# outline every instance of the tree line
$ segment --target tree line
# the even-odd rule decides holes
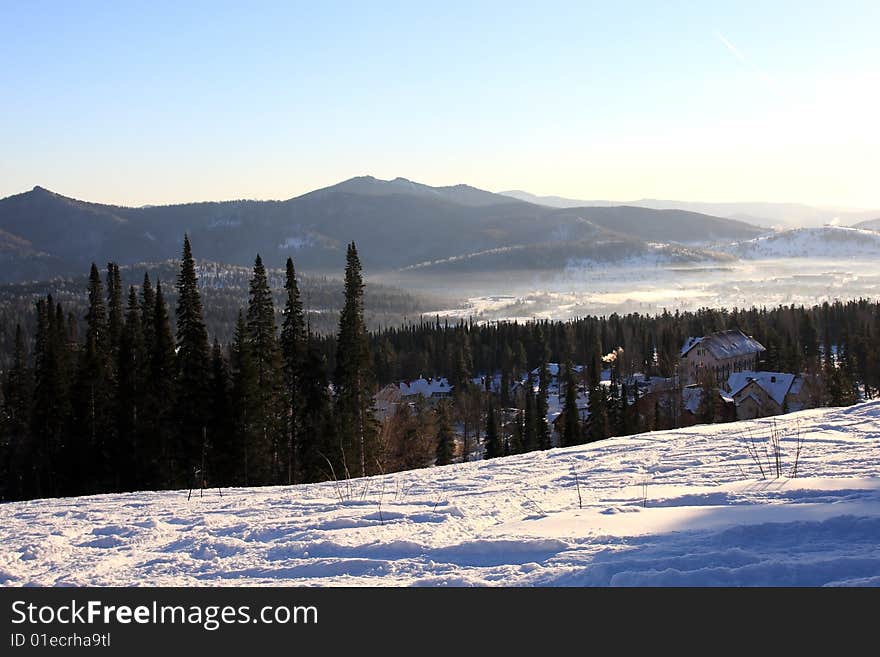
[[[231,343],[209,342],[190,241],[186,236],[176,282],[177,303],[172,317],[162,283],[145,276],[141,285],[124,291],[118,265],[109,262],[104,278],[94,263],[90,270],[84,335],[78,336],[78,319],[50,296],[36,302],[35,334],[30,340],[17,325],[12,361],[3,378],[1,461],[2,499],[23,499],[148,489],[285,484],[373,474],[380,466],[376,458],[377,427],[371,411],[373,384],[363,306],[363,281],[359,257],[354,242],[347,249],[344,305],[340,317],[331,388],[328,366],[306,321],[293,260],[287,259],[284,302],[280,331],[265,267],[258,254],[253,267],[247,307],[239,309]]]
[[[364,321],[364,280],[356,245],[347,247],[343,304],[335,334],[317,333],[309,323],[292,258],[286,262],[279,322],[276,291],[259,254],[252,269],[246,306],[238,308],[230,341],[210,340],[191,245],[186,237],[173,288],[145,274],[141,283],[124,289],[119,267],[110,262],[103,275],[93,263],[87,282],[88,300],[83,316],[48,295],[35,303],[32,333],[16,322],[11,362],[3,374],[0,414],[0,497],[18,499],[151,489],[303,483],[443,464],[480,455],[486,458],[678,426],[674,408],[641,413],[632,374],[672,377],[685,338],[738,327],[767,346],[760,368],[809,374],[821,382],[822,404],[843,405],[880,393],[880,304],[866,300],[827,303],[808,308],[797,306],[579,318],[567,321],[491,322],[434,318],[369,332]],[[436,405],[424,401],[397,404],[380,422],[373,411],[374,394],[382,385],[421,376],[444,376],[454,387],[453,398]],[[561,416],[554,430],[548,423],[552,364],[557,362]],[[577,408],[580,390],[591,399],[589,419]],[[603,369],[611,369],[611,385],[601,383]],[[173,311],[166,300],[171,292],[176,299]]]

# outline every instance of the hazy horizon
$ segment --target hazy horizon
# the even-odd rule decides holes
[[[97,198],[89,198],[38,183],[2,196],[0,198],[25,193],[39,187],[66,197],[99,204],[126,207],[141,207],[209,202],[245,201],[284,201],[355,178],[364,177],[371,177],[383,182],[389,182],[398,178],[402,178],[433,187],[450,187],[458,185],[466,185],[477,187],[465,181],[433,184],[403,176],[394,176],[387,178],[381,178],[368,173],[364,173],[350,178],[337,180],[315,188],[306,189],[292,194],[282,194],[278,196],[261,198],[238,196],[234,194],[223,198],[197,198],[156,203],[152,202],[138,203],[121,201],[110,201]],[[650,198],[646,197],[622,199],[594,198],[586,199],[575,198],[552,193],[536,193],[531,190],[507,188],[497,190],[485,189],[481,190],[503,195],[510,193],[523,193],[539,198],[555,198],[573,201],[577,200],[625,204],[643,201],[676,202],[712,205],[736,204],[751,205],[771,204],[790,205],[803,205],[829,211],[852,212],[870,212],[876,208],[833,205],[814,205],[802,203],[798,201],[767,201],[759,199],[749,199],[734,201],[721,199],[677,198]]]

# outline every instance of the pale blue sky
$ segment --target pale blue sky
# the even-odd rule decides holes
[[[402,176],[437,185],[464,182],[495,191],[511,188],[583,198],[627,200],[645,197],[716,201],[759,200],[880,207],[880,47],[877,39],[880,11],[878,2],[540,2],[399,2],[101,2],[0,0],[0,197],[41,185],[64,194],[96,201],[133,204],[240,198],[286,198],[357,175]]]

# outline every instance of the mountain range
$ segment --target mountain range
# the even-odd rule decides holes
[[[816,227],[828,224],[851,225],[873,220],[876,224],[880,224],[880,210],[857,210],[845,208],[825,207],[817,207],[795,203],[744,202],[698,202],[652,199],[642,199],[625,203],[624,205],[654,209],[678,209],[742,221],[761,226],[783,228]],[[602,200],[580,200],[556,196],[539,196],[520,190],[511,190],[499,193],[523,201],[558,208],[565,208],[591,206],[599,207],[623,205],[619,202]]]
[[[766,230],[746,222],[677,209],[661,210],[634,206],[550,207],[463,185],[433,187],[401,178],[385,180],[361,176],[284,201],[245,200],[136,207],[106,205],[70,198],[40,187],[0,200],[0,277],[9,282],[82,274],[91,262],[103,263],[112,260],[124,265],[178,257],[184,232],[189,234],[198,258],[233,265],[250,265],[258,252],[269,265],[277,266],[292,254],[300,268],[311,273],[339,273],[344,265],[346,243],[355,240],[367,273],[430,267],[435,263],[497,266],[499,253],[516,254],[507,260],[520,267],[563,268],[570,260],[630,258],[668,248],[672,257],[716,258],[723,255],[701,249],[708,244],[753,239]]]

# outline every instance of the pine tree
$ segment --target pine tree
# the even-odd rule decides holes
[[[525,452],[525,419],[523,410],[518,410],[515,415],[514,422],[514,428],[506,445],[505,454],[519,454]]]
[[[178,298],[176,311],[177,379],[177,391],[175,409],[177,425],[177,448],[179,456],[178,470],[175,474],[178,486],[192,485],[194,471],[200,466],[205,430],[209,420],[208,412],[209,404],[208,386],[210,371],[209,345],[207,332],[203,319],[203,313],[194,261],[189,238],[185,235],[181,263],[177,281]]]
[[[141,292],[140,308],[141,312],[141,323],[144,339],[144,348],[148,359],[153,352],[154,348],[155,293],[148,274],[145,272]]]
[[[252,411],[252,419],[256,426],[257,434],[250,466],[253,481],[263,483],[281,483],[282,479],[281,472],[287,468],[286,458],[281,458],[282,448],[286,446],[280,404],[281,400],[280,357],[276,335],[274,306],[265,268],[259,255],[257,255],[250,284],[250,293],[247,314],[247,338],[249,350],[255,368],[256,382],[256,394]]]
[[[287,258],[285,283],[286,299],[281,335],[281,347],[283,362],[284,386],[284,410],[287,422],[286,467],[286,480],[288,484],[296,483],[298,466],[297,461],[298,439],[303,413],[302,403],[304,380],[308,374],[303,370],[306,348],[306,329],[301,299],[292,258]]]
[[[469,458],[471,445],[470,441],[471,435],[473,412],[476,405],[474,401],[480,392],[474,390],[475,386],[470,382],[473,374],[473,361],[468,337],[463,327],[459,331],[453,365],[453,375],[452,382],[455,398],[454,407],[463,426],[462,461],[466,462]]]
[[[120,343],[124,320],[121,277],[118,264],[110,261],[107,265],[107,305],[108,349],[111,362],[115,364]]]
[[[589,410],[588,441],[594,441],[606,438],[610,435],[610,424],[608,414],[608,401],[605,386],[601,384],[602,360],[602,348],[599,334],[595,333],[593,340],[593,344],[588,362],[588,382]]]
[[[210,486],[228,486],[234,482],[235,464],[235,453],[233,435],[233,415],[231,411],[231,396],[229,370],[219,341],[215,339],[211,357],[210,398],[210,417],[207,429],[207,450],[208,472],[202,474]]]
[[[360,262],[354,242],[348,246],[345,276],[345,301],[340,316],[337,341],[335,381],[336,391],[336,418],[338,422],[344,468],[360,476],[372,473],[378,455],[377,434],[372,410],[373,376],[363,311],[363,282]]]
[[[569,361],[565,367],[565,395],[562,413],[563,419],[563,430],[560,443],[562,447],[574,446],[582,443],[582,430],[579,410],[577,405],[578,393],[576,380],[573,364]]]
[[[438,466],[446,465],[452,462],[454,451],[454,435],[452,426],[449,406],[445,401],[441,401],[437,407],[437,428],[435,462]]]
[[[89,278],[88,291],[89,306],[86,316],[86,330],[85,343],[81,349],[76,378],[74,406],[74,425],[77,429],[77,446],[72,450],[77,457],[72,469],[80,475],[80,485],[75,488],[77,493],[105,492],[116,475],[112,472],[113,429],[114,419],[111,413],[111,401],[109,343],[103,285],[97,267],[93,262]]]
[[[254,417],[258,401],[257,379],[256,370],[248,338],[248,331],[243,312],[239,310],[233,342],[230,349],[230,356],[232,375],[232,397],[234,436],[234,447],[233,452],[236,456],[238,464],[234,483],[246,486],[259,482],[259,473],[252,473],[253,462],[261,460],[255,452],[260,443],[261,433]]]
[[[492,401],[490,400],[487,412],[487,419],[484,443],[484,449],[483,458],[486,459],[496,458],[502,455],[502,448],[499,437],[497,423],[497,419]]]
[[[118,490],[136,490],[143,482],[138,455],[140,451],[139,441],[142,430],[139,423],[142,419],[144,397],[146,352],[145,352],[140,308],[136,291],[133,286],[129,289],[128,302],[120,338],[116,370],[117,388],[116,396],[117,424],[117,437],[114,470],[118,478],[116,484]]]
[[[138,441],[141,448],[140,467],[153,488],[167,488],[180,484],[182,469],[180,448],[172,403],[175,391],[175,377],[177,366],[174,349],[174,340],[171,330],[168,307],[165,301],[161,283],[157,281],[153,306],[152,328],[153,342],[152,351],[149,355],[149,375],[145,392],[145,409],[144,438]]]
[[[322,355],[310,335],[307,335],[304,369],[310,375],[303,378],[302,399],[302,422],[298,439],[298,463],[302,482],[312,482],[330,479],[333,475],[327,463],[333,463],[334,446],[339,443],[336,433],[336,427],[329,390],[326,359]],[[337,470],[337,476],[341,476]]]
[[[636,432],[635,428],[634,415],[635,410],[629,401],[629,389],[626,384],[622,384],[618,404],[619,408],[618,419],[618,424],[615,430],[615,434],[619,436],[631,435]]]
[[[44,496],[66,494],[72,490],[71,480],[80,478],[78,474],[70,465],[80,456],[71,449],[74,443],[71,439],[70,370],[71,356],[63,310],[50,296],[37,302],[37,328],[34,349],[34,368],[31,431],[34,458],[38,464],[36,475]]]
[[[107,409],[109,434],[105,437],[108,447],[109,462],[105,490],[120,491],[124,474],[120,469],[126,466],[121,462],[127,450],[120,442],[125,439],[119,434],[118,419],[121,412],[119,395],[115,394],[118,388],[117,369],[119,362],[119,352],[124,320],[121,277],[118,265],[108,261],[106,274],[107,314],[107,340],[105,349],[107,362],[107,386],[110,391]]]
[[[30,430],[32,387],[30,372],[27,363],[27,355],[21,324],[16,324],[14,347],[11,365],[7,372],[3,387],[2,424],[2,445],[3,453],[2,464],[3,468],[0,495],[5,500],[27,499],[37,493],[32,489],[34,463]]]

